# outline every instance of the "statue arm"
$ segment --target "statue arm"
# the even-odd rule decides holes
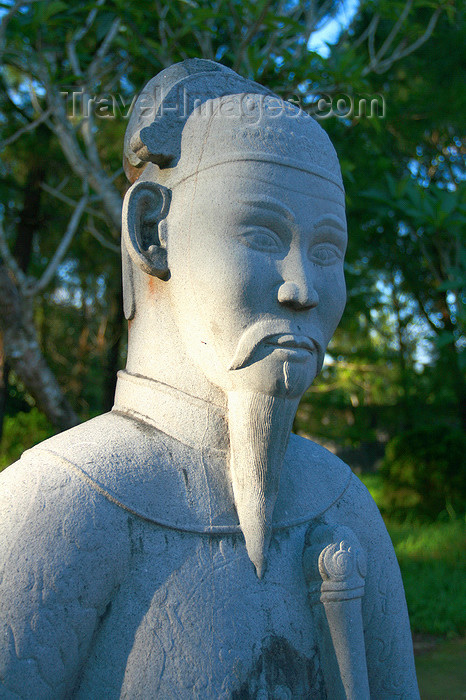
[[[12,698],[58,699],[69,695],[88,654],[101,617],[111,600],[127,558],[126,544],[119,531],[118,510],[66,470],[55,458],[33,450],[3,473],[0,480],[0,661],[1,697]],[[108,530],[112,530],[112,537],[108,537]]]
[[[362,612],[367,664],[371,698],[379,700],[392,700],[396,698],[407,700],[418,700],[419,696],[415,671],[411,633],[404,591],[399,567],[391,541],[377,507],[364,485],[354,475],[353,483],[340,503],[340,512],[345,513],[345,523],[354,530],[367,556],[367,569],[364,594],[362,601]]]

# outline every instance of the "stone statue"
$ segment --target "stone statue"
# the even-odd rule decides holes
[[[147,84],[136,104],[125,138],[125,169],[132,184],[124,200],[122,243],[125,312],[130,324],[127,369],[119,374],[114,410],[38,445],[2,474],[0,606],[1,610],[0,659],[1,698],[16,699],[256,699],[418,699],[405,597],[393,548],[374,502],[346,465],[323,448],[290,432],[299,401],[321,368],[325,350],[346,304],[343,263],[346,244],[344,194],[337,156],[323,129],[310,117],[261,86],[211,61],[189,60],[166,69]]]

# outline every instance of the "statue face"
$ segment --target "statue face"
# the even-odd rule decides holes
[[[343,262],[346,245],[346,229],[343,194],[335,185],[315,175],[277,164],[244,161],[214,166],[175,186],[168,220],[168,256],[170,296],[177,325],[189,355],[212,383],[227,391],[240,389],[274,395],[301,396],[312,382],[322,365],[325,349],[341,317],[346,302]]]

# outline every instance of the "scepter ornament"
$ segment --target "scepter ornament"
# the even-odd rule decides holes
[[[366,555],[354,532],[348,526],[332,527],[320,524],[309,528],[306,534],[303,562],[304,571],[309,590],[309,597],[316,626],[321,664],[329,697],[333,700],[370,700],[361,603],[364,592],[366,569]]]

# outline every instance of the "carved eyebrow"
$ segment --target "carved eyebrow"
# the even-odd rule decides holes
[[[340,230],[341,231],[346,234],[347,232],[347,228],[345,224],[340,217],[332,214],[325,214],[316,221],[314,225],[314,229],[317,229],[325,225],[329,225]]]
[[[293,211],[286,205],[282,202],[272,197],[265,197],[258,200],[246,200],[244,203],[248,206],[266,210],[278,214],[288,221],[295,222],[295,217]]]

